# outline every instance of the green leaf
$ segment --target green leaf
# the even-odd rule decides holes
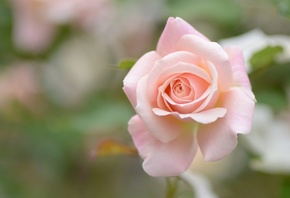
[[[287,179],[283,182],[281,193],[280,196],[280,198],[289,198],[290,196],[290,182],[289,178]]]
[[[12,31],[13,21],[12,12],[8,1],[0,1],[0,58],[1,56],[0,63],[0,67],[4,67],[8,65],[9,65],[10,61],[14,59],[14,55],[12,39]]]
[[[118,63],[118,67],[122,69],[130,70],[134,65],[136,62],[136,60],[130,59],[124,59],[126,60],[122,60]]]
[[[251,67],[255,70],[256,69],[273,65],[276,61],[275,60],[277,55],[283,52],[283,48],[280,46],[268,46],[263,49],[259,51],[252,55],[252,56],[250,60]]]
[[[256,97],[257,101],[263,103],[267,104],[272,107],[275,111],[279,111],[287,108],[288,104],[287,94],[285,88],[290,85],[290,78],[289,80],[290,72],[290,63],[285,63],[283,64],[273,65],[269,67],[260,68],[250,73],[249,76],[252,85],[252,89]]]
[[[259,103],[266,104],[272,108],[275,112],[278,112],[283,110],[287,108],[288,103],[286,94],[284,93],[283,92],[283,91],[272,88],[270,88],[268,89],[260,90],[255,93],[256,98]]]
[[[282,64],[274,65],[270,67],[261,68],[254,71],[249,74],[250,80],[254,91],[262,89],[274,88],[276,89],[278,88],[283,90],[285,87],[290,85],[290,78],[289,80],[290,72],[290,62]]]

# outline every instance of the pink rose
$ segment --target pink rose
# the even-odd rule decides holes
[[[237,146],[237,133],[249,133],[251,129],[255,100],[246,71],[242,52],[237,48],[231,48],[223,49],[219,44],[210,41],[181,18],[174,18],[170,17],[159,40],[156,51],[148,52],[139,59],[124,79],[124,90],[137,113],[129,122],[129,131],[141,157],[144,159],[143,168],[151,176],[176,176],[188,169],[199,147],[206,162],[218,160],[229,154]]]

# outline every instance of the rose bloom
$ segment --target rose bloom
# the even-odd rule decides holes
[[[143,168],[150,176],[173,176],[178,175],[188,169],[199,147],[205,160],[210,161],[218,160],[229,154],[237,146],[237,133],[249,133],[251,129],[255,100],[245,68],[243,56],[240,49],[233,47],[224,49],[216,43],[210,41],[181,18],[172,18],[168,19],[167,24],[159,40],[156,51],[148,52],[139,59],[124,79],[124,85],[123,89],[137,113],[129,122],[129,131],[141,157],[144,159]]]

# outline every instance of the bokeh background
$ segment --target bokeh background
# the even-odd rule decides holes
[[[290,198],[290,108],[290,38],[286,35],[290,35],[290,5],[289,0],[130,0],[0,0],[0,198],[7,198],[135,198],[160,198],[166,195],[166,179],[149,177],[142,169],[142,162],[134,149],[132,141],[127,131],[127,122],[134,113],[133,109],[122,91],[122,80],[128,71],[125,67],[148,51],[155,49],[159,37],[169,16],[180,17],[187,21],[213,41],[219,42],[223,45],[236,44],[244,49],[247,60],[249,74],[257,101],[257,111],[252,134],[246,137],[239,136],[239,146],[229,157],[216,163],[204,163],[199,155],[195,160],[190,171],[207,179],[216,195],[222,198]],[[177,197],[182,198],[195,197],[194,188],[186,183],[181,182]]]

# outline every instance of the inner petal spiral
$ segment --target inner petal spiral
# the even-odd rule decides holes
[[[196,75],[189,73],[183,73],[179,75],[174,77],[169,81],[163,93],[161,94],[163,98],[164,103],[171,111],[175,111],[181,113],[187,113],[194,112],[197,107],[204,101],[206,97],[205,93],[209,93],[207,91],[210,85],[209,83],[202,78]]]
[[[181,79],[177,79],[173,81],[170,84],[171,91],[170,95],[174,94],[176,97],[180,97],[183,98],[190,95],[192,89],[191,88],[189,83]]]

